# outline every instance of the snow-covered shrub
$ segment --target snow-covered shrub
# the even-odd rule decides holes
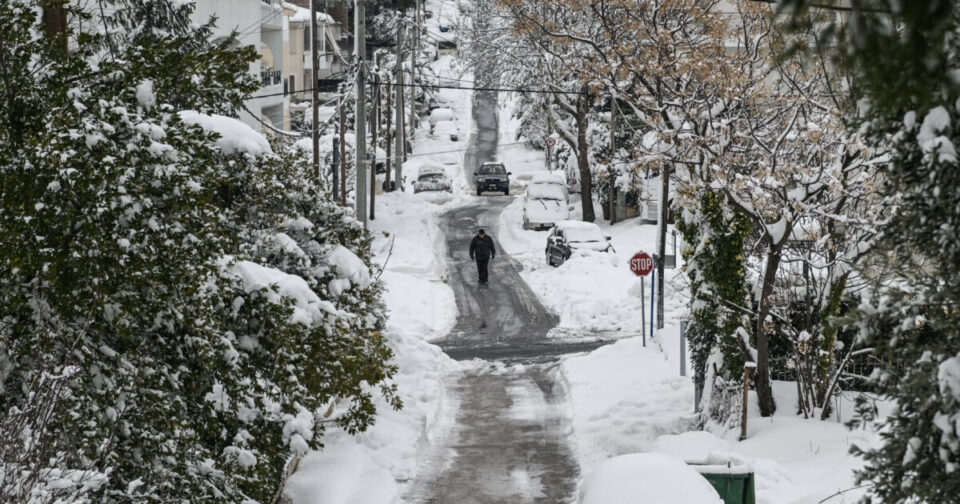
[[[379,285],[370,274],[369,235],[347,212],[324,199],[322,188],[311,184],[310,165],[305,158],[285,152],[236,119],[217,114],[234,110],[232,100],[252,89],[247,65],[257,56],[252,50],[201,46],[182,18],[162,29],[157,26],[107,44],[96,33],[71,32],[70,54],[59,54],[44,41],[38,0],[16,0],[0,4],[0,21],[5,31],[0,56],[11,75],[0,87],[0,259],[0,468],[4,501],[46,502],[269,501],[278,489],[288,459],[322,446],[325,422],[336,422],[352,433],[362,430],[374,420],[373,395],[384,394],[391,405],[399,406],[389,382],[391,353],[378,334],[385,320]],[[168,2],[132,2],[127,8],[153,9]],[[186,16],[187,10],[174,8],[164,15]],[[87,17],[79,10],[70,19]]]

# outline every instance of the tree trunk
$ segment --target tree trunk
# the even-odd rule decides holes
[[[781,258],[781,251],[778,245],[771,245],[771,249],[768,254],[762,284],[757,334],[757,355],[755,384],[761,416],[768,417],[774,414],[776,407],[772,392],[769,375],[769,337],[765,320],[770,312],[770,297],[772,293],[777,272]]]
[[[578,99],[575,119],[577,127],[577,145],[578,149],[577,158],[581,181],[581,201],[582,205],[583,221],[592,222],[595,220],[595,214],[593,206],[592,193],[592,179],[590,171],[588,159],[589,149],[586,136],[588,124],[587,119],[587,101],[585,96],[581,95]]]

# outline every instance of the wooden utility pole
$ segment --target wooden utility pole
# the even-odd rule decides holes
[[[341,205],[346,206],[346,160],[345,133],[346,122],[344,109],[345,105],[343,96],[341,95],[339,102],[339,130],[340,166],[340,193]]]
[[[355,0],[354,29],[355,38],[354,51],[355,61],[364,61],[366,56],[365,35],[365,0]]]
[[[391,86],[391,82],[389,79],[386,84],[386,90],[387,102],[385,111],[386,121],[387,121],[385,131],[385,151],[387,154],[386,158],[384,192],[390,192],[391,176],[391,162],[393,158],[389,153],[391,145],[392,133],[391,134],[392,102],[393,90]]]
[[[410,93],[409,132],[408,139],[412,139],[415,135],[416,121],[416,84],[417,62],[417,55],[420,48],[419,45],[420,19],[419,0],[414,0],[415,20],[413,27],[413,33],[411,38],[410,53],[411,74],[410,85]]]
[[[356,217],[364,227],[367,223],[367,200],[366,196],[367,190],[367,153],[366,136],[367,130],[366,121],[367,117],[366,102],[365,64],[361,58],[358,63],[356,79],[355,112],[355,166],[356,170],[355,191],[355,207]]]
[[[617,148],[616,139],[617,129],[616,125],[617,107],[616,95],[611,95],[610,118],[610,145],[611,153],[609,173],[610,177],[609,204],[609,210],[610,224],[616,224],[617,198],[616,177],[614,168]]]
[[[402,24],[398,29],[397,57],[395,73],[396,77],[395,89],[396,93],[396,116],[395,133],[394,137],[395,145],[394,165],[395,177],[395,183],[398,189],[401,187],[402,177],[402,164],[405,159],[403,143],[405,134],[403,122],[404,111],[403,102],[403,84],[402,61],[403,31]]]
[[[658,251],[659,259],[657,263],[658,274],[657,283],[657,328],[661,330],[664,326],[664,289],[666,246],[666,231],[668,218],[669,202],[668,195],[669,189],[670,169],[669,164],[664,164],[661,171],[660,224],[658,227]]]
[[[312,131],[313,163],[314,178],[319,188],[320,180],[319,132],[319,115],[318,111],[319,97],[319,77],[318,73],[319,59],[317,12],[317,2],[320,0],[311,0],[311,56],[312,68],[311,72],[312,76]],[[335,198],[337,191],[336,182],[336,174],[334,171],[334,184],[332,192]]]
[[[371,126],[372,138],[371,147],[373,154],[373,162],[371,163],[370,178],[370,201],[369,218],[371,221],[375,219],[375,198],[377,182],[377,146],[379,123],[379,116],[381,108],[380,84],[379,75],[376,75],[374,83],[374,93],[375,95],[373,116],[371,122]]]

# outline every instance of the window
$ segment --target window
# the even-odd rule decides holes
[[[296,91],[295,80],[295,76],[291,73],[288,78],[289,84],[289,88],[288,88],[291,93]]]

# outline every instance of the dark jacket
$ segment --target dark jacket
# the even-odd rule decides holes
[[[486,235],[482,238],[478,235],[473,238],[471,242],[469,252],[471,259],[476,258],[477,260],[484,261],[494,257],[496,253],[493,240],[489,235]]]

